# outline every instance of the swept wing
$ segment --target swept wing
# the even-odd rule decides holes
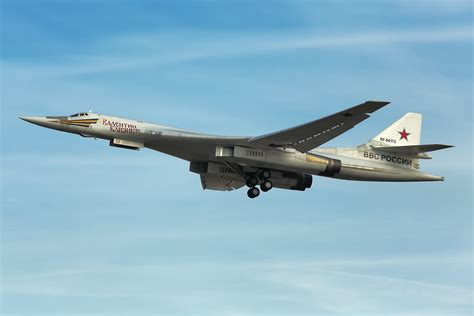
[[[384,101],[367,101],[367,102],[314,121],[276,132],[252,138],[248,141],[251,143],[273,147],[291,147],[303,153],[308,151],[321,145],[344,133],[369,117],[369,113],[373,113],[389,103]]]

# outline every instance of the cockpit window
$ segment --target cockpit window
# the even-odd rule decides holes
[[[86,116],[90,115],[89,114],[84,112],[82,113],[77,113],[70,116],[71,117]]]

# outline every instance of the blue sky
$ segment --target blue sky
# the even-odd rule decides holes
[[[470,1],[273,1],[186,2],[120,1],[2,1],[1,6],[1,113],[2,120],[1,279],[1,313],[7,315],[327,315],[472,315],[472,104],[472,5]],[[199,176],[189,173],[187,163],[150,150],[136,152],[110,148],[107,143],[32,126],[16,118],[23,115],[69,114],[87,110],[223,135],[259,135],[308,121],[370,99],[389,100],[393,103],[348,133],[331,142],[329,146],[349,146],[365,142],[406,112],[421,112],[424,116],[422,142],[454,144],[456,148],[436,153],[432,161],[423,161],[422,169],[447,177],[445,183],[365,183],[316,178],[312,189],[304,193],[274,190],[253,201],[247,198],[244,190],[226,193],[201,190]]]

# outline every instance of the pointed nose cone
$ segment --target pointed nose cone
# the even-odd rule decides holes
[[[41,126],[46,126],[48,122],[49,121],[45,118],[47,117],[18,117],[21,119],[27,122]]]
[[[432,175],[431,173],[430,177],[431,176],[432,181],[444,181],[445,179],[445,177],[444,176]]]

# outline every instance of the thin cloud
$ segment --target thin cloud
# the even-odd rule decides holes
[[[470,41],[473,37],[471,27],[461,26],[457,27],[431,29],[402,29],[367,32],[336,34],[307,34],[302,36],[293,34],[265,34],[251,35],[228,33],[176,33],[164,35],[144,34],[131,35],[107,40],[105,45],[96,49],[118,52],[123,51],[124,55],[104,55],[96,57],[80,56],[70,56],[66,58],[67,62],[56,62],[52,64],[24,63],[19,62],[3,61],[4,70],[7,74],[11,72],[18,75],[29,77],[33,75],[48,76],[55,76],[78,75],[130,70],[148,67],[157,67],[199,60],[227,58],[303,50],[343,48],[377,48],[383,45],[441,43],[449,42]]]
[[[330,313],[383,313],[387,312],[403,314],[415,311],[424,314],[469,310],[472,291],[467,289],[429,282],[348,271],[347,268],[373,267],[379,265],[404,265],[409,264],[412,269],[424,268],[426,262],[442,259],[446,265],[463,263],[470,266],[469,254],[459,254],[452,257],[438,256],[397,257],[384,259],[344,260],[344,268],[340,260],[287,262],[211,263],[181,263],[154,265],[129,265],[85,266],[59,271],[48,271],[35,274],[11,276],[5,279],[4,294],[36,295],[46,297],[82,297],[139,299],[151,304],[159,304],[161,300],[177,304],[171,308],[178,308],[185,304],[199,303],[201,312],[222,313],[232,310],[243,314],[246,310],[243,306],[251,306],[263,312],[274,312],[278,310],[278,302],[300,307],[295,310],[303,312],[318,311]],[[225,280],[230,284],[238,279],[241,287],[252,289],[257,285],[269,290],[260,292],[235,290],[231,286],[223,292],[220,284],[208,280]],[[179,291],[182,300],[175,300]],[[115,284],[113,290],[109,289],[109,284]],[[274,306],[266,304],[274,301]],[[107,291],[103,291],[102,287],[107,287]],[[117,275],[121,276],[119,281]]]
[[[421,10],[424,12],[428,11],[435,12],[439,12],[444,14],[449,13],[467,12],[472,9],[473,4],[471,0],[394,0],[393,2],[409,10]]]

